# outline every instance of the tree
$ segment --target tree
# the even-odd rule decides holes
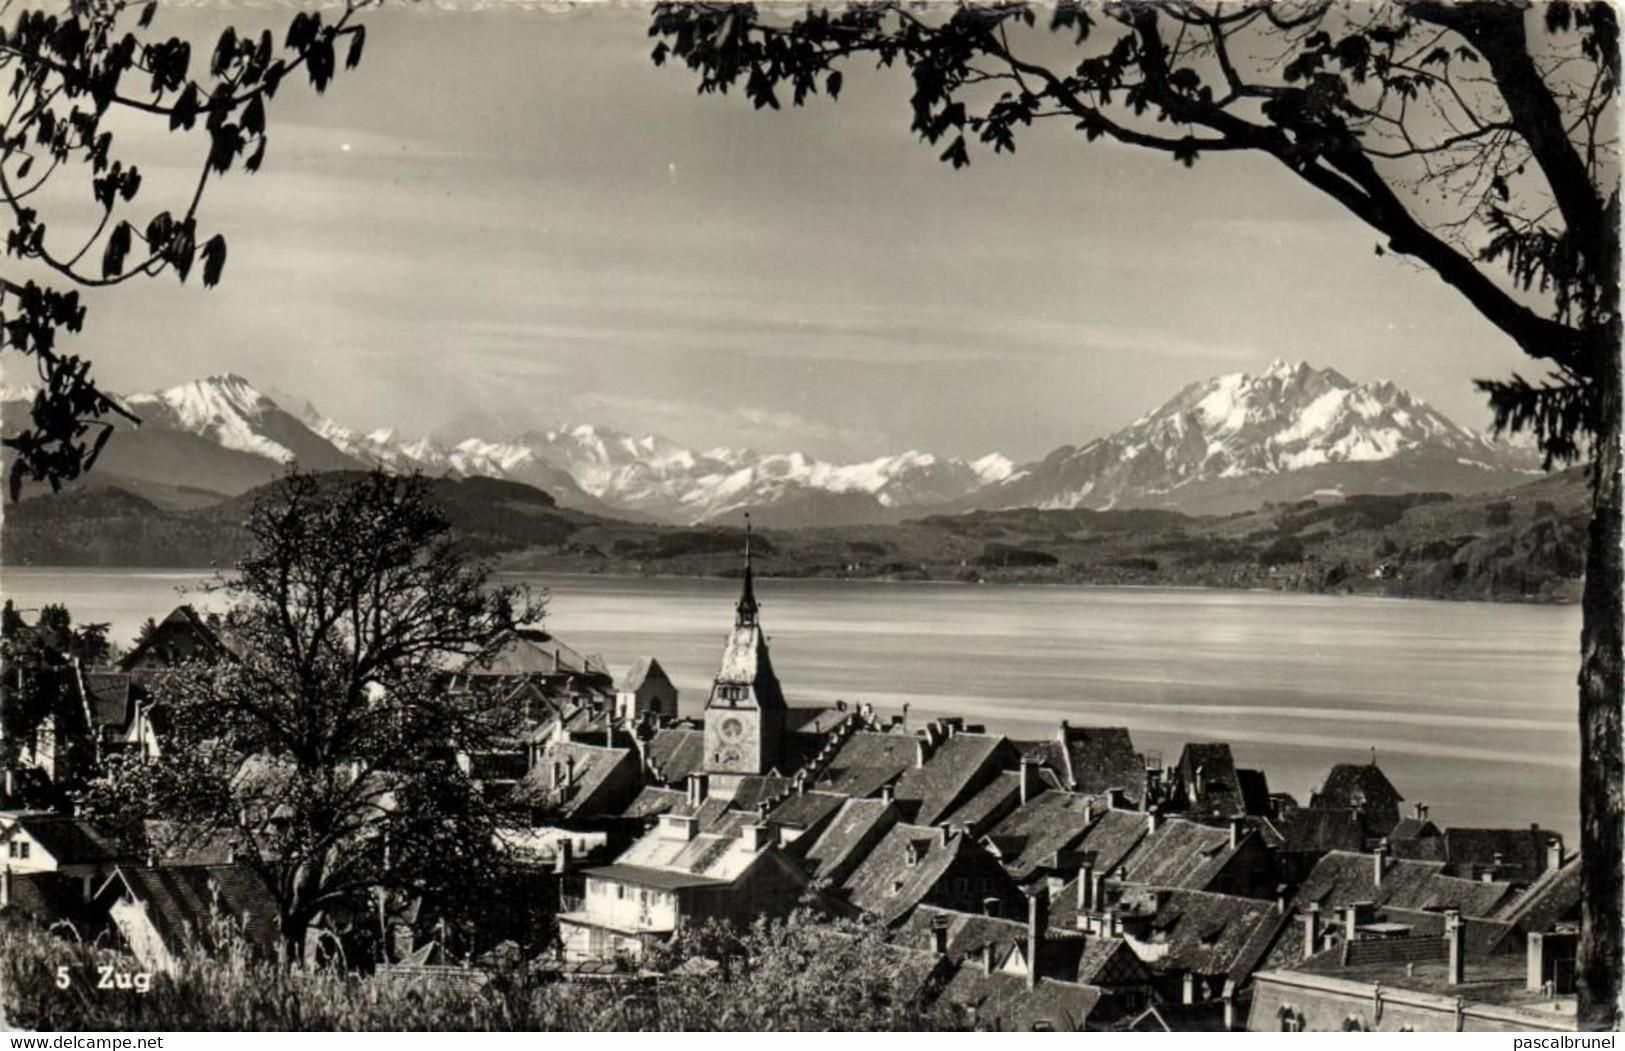
[[[1338,203],[1379,235],[1378,252],[1405,256],[1433,272],[1549,373],[1541,380],[1482,381],[1499,428],[1534,433],[1550,464],[1590,457],[1593,501],[1585,590],[1579,698],[1584,919],[1578,973],[1582,1026],[1613,1029],[1619,1021],[1624,810],[1621,734],[1621,517],[1618,113],[1619,47],[1616,9],[1606,4],[1400,0],[1382,6],[1347,0],[1151,0],[1090,6],[1064,1],[1042,10],[1020,3],[935,9],[886,2],[786,16],[748,6],[660,4],[651,25],[656,65],[676,58],[698,74],[701,94],[740,87],[756,108],[779,109],[784,91],[797,106],[819,91],[838,96],[846,61],[859,58],[905,69],[912,79],[913,130],[956,169],[970,163],[974,146],[1005,154],[1037,122],[1063,122],[1089,142],[1104,140],[1161,152],[1189,168],[1204,154],[1251,151]]]
[[[293,959],[301,959],[307,931],[320,916],[327,928],[372,930],[376,895],[431,895],[462,902],[502,874],[493,839],[506,817],[457,769],[455,749],[475,750],[505,727],[500,708],[447,690],[446,672],[480,653],[505,631],[541,618],[540,601],[523,586],[491,586],[489,566],[463,556],[424,479],[374,472],[363,477],[292,474],[255,504],[247,524],[253,551],[214,586],[231,602],[222,626],[236,659],[183,667],[150,687],[166,725],[161,757],[116,757],[82,800],[89,811],[109,817],[131,834],[149,819],[165,818],[193,837],[234,840],[238,858],[263,873],[279,900],[283,935]]]
[[[78,687],[78,667],[101,663],[110,655],[106,623],[75,625],[69,610],[60,603],[42,606],[33,625],[29,625],[9,599],[0,612],[0,667],[5,668],[0,684],[0,768],[18,761],[24,744],[46,720],[55,718],[55,779],[72,786],[94,758],[93,729],[89,724]]]
[[[10,28],[0,27],[0,75],[11,100],[0,127],[0,198],[6,211],[6,252],[18,271],[0,278],[0,348],[33,359],[40,382],[27,427],[0,440],[14,456],[8,479],[13,500],[27,478],[57,487],[90,468],[113,432],[112,417],[139,422],[90,378],[90,362],[62,350],[58,334],[80,332],[87,312],[79,291],[172,272],[183,283],[198,264],[205,287],[219,282],[228,254],[225,240],[200,228],[200,206],[209,181],[235,169],[257,172],[266,156],[268,106],[286,77],[302,74],[321,93],[335,76],[338,48],[344,47],[346,69],[358,64],[366,35],[356,13],[373,0],[345,0],[341,14],[326,21],[321,11],[301,11],[292,16],[280,47],[268,28],[256,36],[228,27],[214,45],[205,70],[194,73],[192,42],[151,32],[159,3],[118,0],[74,0],[63,14],[24,9]],[[164,209],[135,214],[143,172],[116,149],[116,138],[139,123],[208,139],[207,155],[187,197]]]

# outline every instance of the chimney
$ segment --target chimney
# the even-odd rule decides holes
[[[1095,877],[1094,864],[1086,860],[1080,868],[1077,883],[1077,908],[1080,915],[1090,913],[1096,906],[1094,881]]]
[[[994,943],[988,942],[982,947],[982,963],[984,974],[991,975],[994,970]]]
[[[1020,758],[1019,771],[1019,804],[1025,806],[1030,799],[1040,791],[1042,787],[1038,777],[1038,759],[1028,756],[1024,756]]]
[[[1560,868],[1564,862],[1564,849],[1561,837],[1551,837],[1546,842],[1546,853],[1545,860],[1547,869],[1553,869]]]
[[[563,877],[568,873],[571,865],[573,850],[573,841],[566,835],[557,841],[555,849],[554,871],[556,876]]]
[[[1223,1012],[1223,1031],[1237,1031],[1234,979],[1227,979],[1222,992]]]
[[[1192,1005],[1196,1003],[1195,982],[1194,974],[1188,970],[1183,973],[1182,980],[1182,986],[1181,1003],[1185,1005]]]
[[[1114,911],[1109,915],[1109,932],[1110,936],[1120,938],[1123,936],[1123,922],[1121,914]]]
[[[1463,925],[1460,911],[1456,909],[1445,910],[1445,933],[1448,955],[1448,982],[1453,985],[1461,985],[1464,980],[1464,964]]]
[[[947,916],[939,914],[933,917],[931,924],[931,930],[933,951],[938,957],[947,954],[950,922]]]
[[[920,768],[924,766],[928,759],[928,744],[924,737],[916,740],[916,748],[915,767]]]
[[[708,798],[708,776],[703,773],[690,773],[687,779],[687,801],[690,806],[698,807]]]
[[[1237,819],[1231,819],[1228,826],[1229,836],[1229,848],[1233,850],[1238,847],[1242,833],[1242,822]]]
[[[1388,841],[1384,837],[1373,850],[1373,882],[1375,887],[1379,889],[1383,886],[1386,870],[1388,866],[1389,848]]]
[[[660,816],[660,827],[662,838],[689,841],[695,838],[698,830],[698,819],[690,815],[680,815],[667,813]]]
[[[1036,893],[1029,894],[1028,901],[1027,947],[1028,966],[1027,985],[1029,989],[1036,988],[1039,975],[1039,968],[1048,922],[1048,897],[1041,889]]]
[[[743,830],[743,836],[747,851],[754,853],[759,852],[769,846],[773,845],[774,837],[772,826],[765,824],[757,823],[746,826]]]
[[[1305,958],[1315,955],[1319,951],[1321,939],[1321,909],[1318,903],[1311,902],[1307,907],[1304,913],[1304,942],[1303,953]]]
[[[889,804],[893,802],[894,798],[894,785],[889,782],[880,787],[880,797],[883,802]]]
[[[1090,890],[1091,906],[1094,911],[1099,912],[1105,908],[1104,883],[1107,874],[1101,869],[1093,872],[1090,884]]]
[[[1429,809],[1427,805],[1421,802],[1417,802],[1414,806],[1413,811],[1413,818],[1418,821],[1423,822],[1428,821],[1428,813]]]
[[[983,904],[984,914],[989,917],[998,917],[1001,910],[1001,903],[998,897],[991,896],[983,898]]]
[[[563,764],[556,760],[552,764],[552,786],[556,788],[563,784]]]
[[[1093,797],[1089,797],[1085,799],[1083,813],[1083,818],[1085,826],[1093,826],[1095,817],[1095,802]]]
[[[1147,830],[1148,834],[1153,834],[1158,830],[1160,822],[1160,816],[1159,807],[1155,806],[1149,806],[1146,811],[1147,819]]]

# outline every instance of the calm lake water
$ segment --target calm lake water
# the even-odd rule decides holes
[[[860,700],[919,719],[950,713],[1023,738],[1054,734],[1058,721],[1129,726],[1138,748],[1156,750],[1171,764],[1187,740],[1229,740],[1239,765],[1265,768],[1272,790],[1292,792],[1304,803],[1332,763],[1376,758],[1407,800],[1427,802],[1440,825],[1513,825],[1537,822],[1573,838],[1577,833],[1577,732],[1574,715],[1580,609],[1195,590],[928,585],[765,580],[757,588],[777,670],[793,705]],[[700,710],[732,617],[737,581],[525,576],[550,591],[548,629],[621,672],[642,654],[656,655],[680,689],[684,713]],[[127,644],[146,616],[160,617],[182,599],[176,589],[198,583],[196,572],[5,569],[0,591],[24,608],[64,601],[79,621],[111,621],[114,637]]]

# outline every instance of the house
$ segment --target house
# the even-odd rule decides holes
[[[1072,726],[1064,719],[1059,726],[1056,742],[1060,767],[1058,771],[1068,792],[1096,796],[1119,790],[1129,806],[1138,807],[1144,804],[1147,785],[1146,765],[1143,757],[1135,751],[1129,731],[1126,727],[1094,727]]]
[[[945,817],[941,823],[980,840],[1023,802],[1024,788],[1033,791],[1048,787],[1060,788],[1059,778],[1023,754],[1021,771],[1005,771],[997,775],[973,796]],[[1033,789],[1026,779],[1032,779],[1032,770],[1048,780],[1038,781],[1038,789]]]
[[[1320,789],[1311,793],[1309,806],[1313,809],[1343,809],[1360,814],[1368,844],[1389,835],[1400,821],[1402,797],[1378,766],[1374,760],[1364,764],[1335,764]]]
[[[1214,742],[1199,742],[1186,745],[1174,770],[1164,809],[1206,818],[1239,818],[1249,814],[1266,815],[1270,808],[1268,788],[1260,773],[1237,771],[1229,744]]]
[[[1318,861],[1330,850],[1361,851],[1366,843],[1364,825],[1359,814],[1352,810],[1323,808],[1292,808],[1281,811],[1275,818],[1266,819],[1280,836],[1279,852],[1282,864],[1282,876],[1285,881],[1294,883],[1302,880]]]
[[[1514,896],[1514,885],[1500,880],[1468,880],[1448,875],[1443,862],[1393,859],[1382,849],[1370,854],[1342,851],[1330,851],[1316,864],[1299,888],[1293,903],[1300,912],[1313,903],[1325,912],[1360,904],[1441,913],[1452,908],[1465,917],[1491,917]]]
[[[953,1006],[965,1023],[977,1030],[1007,1031],[1080,1032],[1096,1026],[1111,1016],[1111,1001],[1105,989],[1042,977],[1030,983],[1024,974],[999,967],[987,960],[970,959],[942,964],[933,1002]]]
[[[695,817],[668,813],[660,817],[658,826],[622,853],[613,864],[584,870],[584,895],[576,907],[558,915],[562,951],[568,959],[638,958],[649,944],[667,939],[682,926],[714,919],[745,926],[757,918],[783,916],[795,909],[810,886],[806,872],[776,844],[772,829],[756,822],[726,834],[701,832]]]
[[[14,816],[0,834],[0,866],[20,874],[50,873],[79,882],[82,900],[89,900],[96,885],[111,872],[122,856],[116,842],[93,822],[87,819],[55,814],[25,813]]]
[[[918,762],[924,763],[923,746],[918,736],[870,731],[857,731],[851,733],[819,773],[816,786],[820,790],[852,797],[866,797],[876,795],[885,785],[893,785]]]
[[[978,960],[991,951],[994,969],[1019,974],[1028,974],[1035,939],[1031,914],[1026,920],[998,917],[921,905],[893,932],[892,942],[920,951],[931,951],[960,960]],[[1037,940],[1040,977],[1149,996],[1151,974],[1123,939],[1050,925]]]
[[[1179,818],[1162,818],[1154,811],[1144,816],[1148,832],[1116,875],[1119,885],[1212,892],[1246,897],[1274,899],[1279,880],[1276,859],[1257,832],[1241,819],[1232,819],[1226,827],[1215,827]]]
[[[200,615],[193,606],[184,603],[173,610],[127,654],[118,663],[118,670],[129,674],[173,668],[192,661],[217,661],[231,656],[233,651],[228,639],[222,633],[219,617]]]
[[[1563,838],[1555,832],[1542,830],[1538,824],[1532,824],[1527,828],[1465,828],[1452,826],[1445,829],[1441,836],[1446,873],[1466,879],[1492,878],[1522,885],[1532,884],[1547,869],[1560,868],[1564,860]]]
[[[1467,943],[1460,913],[1446,912],[1443,931],[1437,936],[1360,940],[1317,953],[1294,967],[1256,973],[1248,1029],[1257,1032],[1292,1031],[1532,1032],[1569,1031],[1576,1029],[1573,966],[1577,936],[1572,933],[1530,937],[1524,953],[1475,954]]]
[[[703,772],[705,768],[705,741],[703,729],[685,727],[659,728],[643,746],[644,775],[647,782],[658,786],[684,788],[692,775]]]
[[[653,715],[656,720],[675,719],[678,714],[678,691],[658,661],[652,655],[638,658],[616,687],[614,716],[629,726]]]
[[[1445,860],[1443,833],[1428,817],[1429,807],[1425,804],[1417,802],[1409,816],[1403,817],[1387,835],[1389,849],[1393,856],[1418,860]],[[1363,850],[1363,846],[1341,849]]]
[[[789,795],[770,810],[767,815],[768,822],[778,829],[780,841],[788,845],[806,836],[815,834],[827,827],[848,800],[843,796],[829,792],[804,790]]]
[[[1094,822],[1097,806],[1094,800],[1060,791],[1044,790],[1029,795],[988,833],[984,842],[1014,878],[1021,882],[1060,874],[1063,868],[1076,869],[1076,863],[1070,856],[1071,849],[1082,840]]]
[[[520,789],[522,799],[566,819],[617,816],[638,796],[641,786],[637,758],[633,749],[605,747],[561,740],[550,743],[539,751],[536,762]]]
[[[233,941],[265,960],[275,958],[280,948],[279,907],[270,887],[257,872],[241,864],[209,865],[118,866],[95,894],[95,906],[105,913],[133,955],[149,970],[166,970],[192,946],[217,951]]]
[[[24,916],[43,927],[49,927],[66,921],[79,933],[87,932],[93,924],[94,912],[90,906],[81,880],[54,872],[17,872],[8,867],[0,867],[0,915],[12,914]]]
[[[967,837],[944,828],[900,822],[891,826],[835,889],[835,893],[849,905],[890,925],[903,921],[918,905],[927,904],[963,911],[980,911],[1012,916],[1023,914],[1027,900],[1016,883],[984,848]]]
[[[1006,737],[960,730],[958,721],[943,720],[945,731],[940,743],[932,744],[932,735],[917,736],[915,763],[902,773],[896,784],[894,797],[901,811],[912,821],[924,825],[936,824],[970,799],[1003,770],[1015,765],[1020,758]]]
[[[790,849],[800,858],[820,885],[833,886],[843,884],[881,839],[900,819],[899,812],[892,800],[848,798],[819,832],[796,839]]]
[[[1132,889],[1125,892],[1111,913],[1119,921],[1123,938],[1152,973],[1160,1002],[1189,1005],[1231,1001],[1233,1015],[1236,998],[1290,923],[1281,903],[1198,890]],[[1232,1016],[1231,1025],[1240,1025]]]
[[[152,758],[159,754],[159,734],[154,722],[154,706],[137,674],[125,672],[92,671],[76,666],[74,670],[74,685],[93,740],[93,751],[98,760],[116,752]]]
[[[1526,889],[1509,900],[1493,914],[1493,918],[1513,925],[1526,932],[1541,932],[1564,927],[1578,930],[1581,886],[1580,855],[1575,854],[1558,867],[1548,869]]]

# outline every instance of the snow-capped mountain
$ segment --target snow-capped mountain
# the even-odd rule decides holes
[[[799,453],[720,448],[698,451],[657,435],[636,436],[587,423],[531,430],[510,439],[465,437],[453,444],[404,437],[393,429],[361,431],[333,422],[307,404],[297,416],[238,375],[215,376],[124,400],[144,421],[139,429],[123,428],[98,465],[98,471],[133,480],[234,495],[271,480],[292,460],[313,471],[376,466],[437,476],[488,477],[525,483],[549,493],[562,505],[603,515],[691,524],[751,514],[760,524],[784,527],[878,523],[985,508],[1164,507],[1195,513],[1224,513],[1321,494],[1419,491],[1482,492],[1522,483],[1539,467],[1528,447],[1489,441],[1388,382],[1355,383],[1335,371],[1277,361],[1259,375],[1238,373],[1191,384],[1162,406],[1116,433],[1078,447],[1063,446],[1039,461],[1019,465],[996,453],[972,461],[913,450],[857,463],[832,463]],[[26,412],[27,391],[6,389],[3,410],[10,417]]]
[[[970,462],[915,451],[855,464],[835,464],[796,453],[762,454],[749,449],[694,450],[655,434],[639,436],[589,424],[569,424],[550,429],[529,431],[506,443],[469,438],[449,448],[428,441],[404,442],[391,430],[360,433],[310,413],[306,416],[313,429],[353,457],[399,470],[409,469],[520,480],[555,492],[565,479],[605,507],[687,525],[750,511],[762,522],[781,525],[830,525],[901,519],[909,509],[926,509],[968,496],[992,480],[1007,477],[1015,465],[998,453]]]
[[[1237,373],[1191,384],[1162,406],[1117,433],[1079,447],[1064,446],[977,493],[972,500],[979,507],[1169,507],[1191,512],[1224,513],[1327,492],[1488,491],[1525,481],[1536,464],[1526,450],[1487,440],[1389,382],[1355,383],[1334,370],[1275,361],[1261,374]]]

